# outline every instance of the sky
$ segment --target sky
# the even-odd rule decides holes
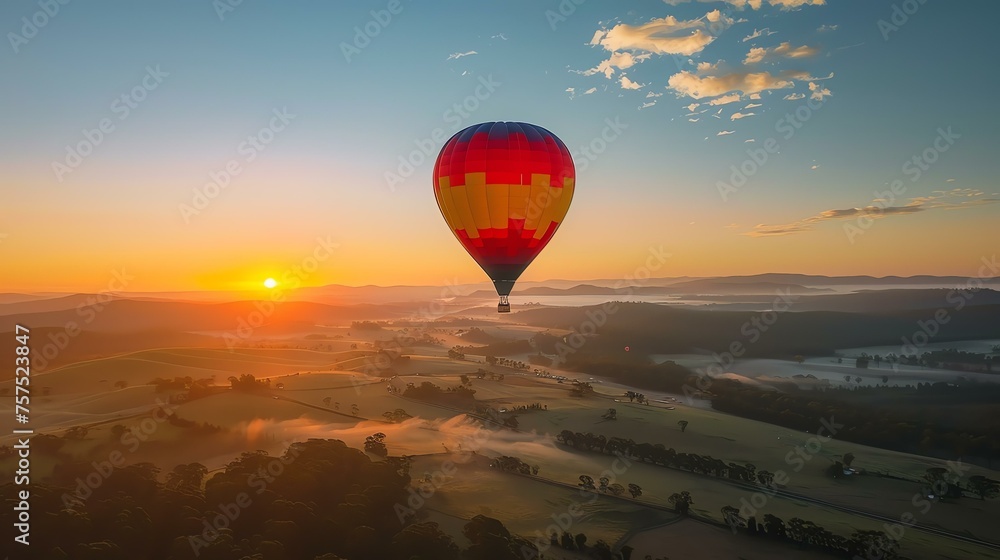
[[[1000,240],[996,92],[1000,89],[991,48],[1000,5],[994,1],[895,0],[682,0],[622,2],[579,0],[280,2],[221,0],[158,2],[5,1],[0,6],[0,193],[0,291],[100,291],[125,274],[128,291],[246,289],[293,271],[303,285],[437,285],[486,279],[449,230],[436,207],[430,180],[434,160],[445,139],[466,126],[489,121],[526,121],[545,127],[566,142],[577,164],[576,192],[567,217],[553,240],[521,278],[526,280],[728,275],[780,272],[838,275],[975,275]],[[645,268],[652,253],[670,254],[652,270]]]

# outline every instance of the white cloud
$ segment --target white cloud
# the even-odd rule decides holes
[[[701,105],[698,103],[692,103],[684,107],[690,112],[694,112],[694,110],[698,108]]]
[[[446,60],[453,60],[472,55],[477,55],[479,52],[472,50],[474,51],[461,52],[457,52],[449,55]]]
[[[748,6],[755,10],[760,9],[763,0],[696,0],[699,2],[705,3],[724,2],[728,5],[741,10]],[[665,3],[674,6],[692,1],[690,0],[664,0]]]
[[[819,32],[829,32],[836,31],[839,27],[839,25],[822,25],[816,30]]]
[[[801,93],[793,93],[788,95],[784,96],[784,99],[792,101],[804,99],[805,95]]]
[[[735,131],[726,131],[724,130],[717,133],[717,136],[721,136],[730,135],[735,133]]]
[[[588,95],[593,93],[597,91],[597,88],[595,87],[591,87],[582,94],[584,95]]]
[[[767,0],[772,5],[777,6],[784,10],[791,10],[806,5],[826,5],[826,0]]]
[[[642,88],[644,85],[633,81],[623,74],[621,77],[620,82],[622,89],[636,90]]]
[[[654,101],[644,103],[639,107],[639,111],[640,110],[654,106],[656,104],[656,100],[652,100]]]
[[[761,94],[759,93],[754,93],[749,96],[751,100],[760,100],[761,98]]]
[[[649,91],[646,96],[648,98],[653,98],[660,97],[664,94],[662,93],[656,93],[652,91]]]
[[[767,48],[755,47],[751,48],[744,60],[744,64],[750,64],[757,63],[763,60],[767,54]]]
[[[689,118],[688,121],[693,123],[696,122],[697,122],[701,119],[699,118]]]
[[[708,105],[715,106],[723,105],[738,102],[741,97],[737,92],[732,94],[723,96],[712,100],[708,102]]]
[[[668,81],[669,88],[680,94],[696,99],[701,99],[707,97],[715,97],[732,92],[740,92],[744,94],[751,94],[773,89],[782,89],[794,87],[794,79],[808,79],[808,74],[801,72],[786,72],[779,75],[773,75],[767,72],[754,73],[750,72],[739,72],[717,76],[711,76],[701,77],[688,71],[683,71],[671,76]]]
[[[627,69],[649,58],[652,54],[646,53],[635,55],[629,52],[613,52],[609,58],[603,61],[593,68],[581,72],[583,75],[588,76],[600,73],[604,74],[606,78],[611,79],[616,69],[621,70]]]
[[[745,118],[756,115],[754,114],[756,113],[749,112],[751,113],[747,113],[735,112],[730,118],[731,121],[739,120]]]
[[[716,39],[713,30],[720,31],[733,24],[733,20],[717,10],[713,10],[701,18],[690,20],[680,20],[673,16],[655,19],[641,25],[632,25],[621,23],[608,30],[597,30],[591,41],[590,45],[599,45],[609,52],[628,51],[658,54],[677,54],[690,56],[701,51]],[[713,24],[711,30],[706,22]]]
[[[829,89],[824,88],[821,86],[813,82],[809,82],[809,88],[811,92],[810,98],[814,100],[821,101],[825,98],[832,95]]]
[[[749,104],[743,109],[748,109],[757,108],[762,106],[762,104],[758,104],[753,103]]]
[[[748,139],[743,142],[745,143],[754,143],[755,141],[755,139]]]
[[[744,64],[751,64],[758,63],[769,57],[778,57],[795,59],[809,57],[818,54],[818,49],[804,45],[797,47],[792,47],[789,42],[783,42],[777,46],[769,48],[752,47],[744,61]]]
[[[755,29],[754,32],[748,36],[744,37],[743,42],[747,42],[754,39],[758,38],[762,36],[769,36],[777,33],[772,31],[768,28],[764,28],[760,30]]]

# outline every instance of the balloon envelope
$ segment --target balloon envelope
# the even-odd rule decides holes
[[[492,280],[503,304],[520,275],[548,243],[565,217],[574,193],[575,170],[571,155],[563,142],[546,129],[531,124],[515,122],[488,122],[469,127],[455,134],[442,148],[433,170],[434,194],[443,217],[459,241]]]

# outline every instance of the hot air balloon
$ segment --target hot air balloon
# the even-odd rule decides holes
[[[446,222],[461,244],[492,280],[500,299],[497,312],[510,312],[508,297],[517,279],[548,243],[565,217],[573,197],[575,182],[575,168],[570,154],[564,143],[548,130],[531,124],[516,122],[488,122],[469,127],[455,134],[443,147],[436,161],[433,172],[434,193],[439,208]]]

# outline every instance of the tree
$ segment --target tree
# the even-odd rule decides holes
[[[740,509],[726,504],[721,510],[723,521],[732,528],[735,529],[743,528],[747,526],[747,522],[740,514]]]
[[[677,423],[683,433],[686,429],[689,424],[689,422],[685,420],[681,420]]]
[[[855,455],[850,452],[843,454],[842,462],[844,466],[850,468],[852,463],[855,459]]]
[[[889,376],[883,374],[882,379],[883,384],[888,384],[889,380]]]
[[[631,482],[628,486],[628,490],[631,495],[633,499],[637,498],[642,495],[642,490],[640,486]]]
[[[352,415],[357,416],[358,416],[360,410],[357,404],[352,404],[351,408],[352,414]]]
[[[756,473],[757,479],[760,483],[762,485],[766,487],[770,487],[774,479],[774,475],[770,472],[766,470],[761,470]]]
[[[124,389],[128,386],[127,382],[123,380],[118,380],[113,386],[117,389]]]
[[[579,480],[581,481],[578,485],[584,489],[589,490],[594,490],[596,489],[593,478],[588,475],[580,475]]]
[[[804,361],[804,356],[800,355],[796,355],[794,358],[794,359],[798,364],[802,364]]]
[[[461,374],[460,377],[460,383],[464,385],[468,385],[470,382],[469,378],[467,374]]]
[[[617,413],[615,408],[609,408],[607,412],[601,416],[605,419],[608,420],[616,420],[617,418]]]
[[[378,432],[366,438],[364,446],[366,451],[379,456],[385,457],[389,454],[384,443],[386,436],[384,433]]]
[[[981,475],[974,475],[969,478],[968,487],[970,491],[979,496],[982,500],[995,498],[1000,492],[1000,482]]]
[[[618,483],[615,483],[608,486],[608,490],[615,496],[619,496],[623,495],[625,491],[625,487]]]
[[[323,401],[324,405],[329,408],[330,405],[332,400],[331,397],[328,396],[323,399]]]
[[[587,539],[586,535],[582,533],[578,533],[574,538],[574,542],[576,547],[580,550],[584,550]]]
[[[167,475],[166,484],[168,488],[192,490],[196,492],[200,490],[203,479],[208,472],[208,468],[199,463],[190,463],[188,464],[178,465]]]
[[[673,494],[668,498],[668,502],[672,504],[676,512],[682,515],[687,515],[690,509],[690,506],[694,503],[689,491],[681,491],[683,492]]]

